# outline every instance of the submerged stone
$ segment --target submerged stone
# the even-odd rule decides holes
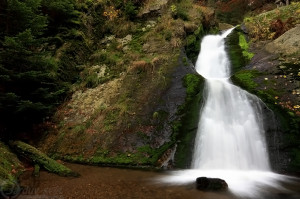
[[[198,177],[196,180],[196,186],[198,190],[207,191],[226,191],[228,189],[228,185],[225,180],[217,178],[216,178]]]

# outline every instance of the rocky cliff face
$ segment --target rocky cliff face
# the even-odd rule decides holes
[[[194,59],[199,50],[200,39],[208,30],[216,25],[214,8],[203,7],[202,3],[187,0],[182,2],[160,1],[147,1],[140,9],[135,20],[128,18],[118,18],[118,14],[109,16],[101,29],[107,28],[106,36],[102,38],[93,33],[93,22],[98,19],[95,13],[91,16],[83,16],[83,20],[87,30],[82,32],[92,40],[83,40],[88,43],[99,41],[91,55],[88,62],[84,64],[81,76],[82,83],[74,85],[74,91],[70,99],[60,107],[51,121],[45,123],[46,129],[43,139],[39,142],[38,147],[55,158],[84,163],[135,166],[166,166],[174,164],[172,159],[175,154],[175,165],[182,167],[188,167],[189,157],[185,154],[191,154],[191,145],[197,125],[198,112],[201,101],[201,78],[197,76],[188,76],[194,73],[192,64],[184,53],[184,46],[190,58]],[[297,46],[299,28],[291,29],[299,22],[298,18],[288,21],[287,16],[299,10],[299,3],[286,8],[293,11],[289,13],[283,8],[253,17],[245,19],[246,29],[253,42],[251,50],[255,55],[244,69],[238,72],[234,76],[235,81],[251,92],[259,96],[276,115],[275,120],[269,120],[272,114],[267,108],[265,117],[270,156],[276,170],[285,172],[288,168],[297,169],[299,165],[299,150],[296,145],[299,141],[299,121],[298,117],[299,111],[299,60]],[[272,26],[272,20],[277,16],[283,16],[284,28],[290,30],[276,40],[275,36],[278,30]],[[248,46],[242,45],[240,56],[246,55],[248,59],[252,57],[252,53],[247,53]],[[113,7],[108,7],[114,13],[120,12]],[[239,71],[240,64],[234,71]],[[274,40],[271,44],[267,39]],[[97,10],[97,4],[92,9]],[[241,42],[240,34],[237,39]],[[184,119],[188,117],[194,119]]]
[[[288,11],[293,10],[297,11],[300,7],[299,2],[292,5],[261,14],[252,18],[246,18],[245,23],[249,34],[249,38],[252,42],[250,50],[255,54],[248,65],[234,75],[233,80],[242,87],[260,97],[267,106],[264,111],[265,115],[266,134],[268,143],[271,162],[274,170],[281,172],[299,172],[300,165],[299,160],[300,148],[299,150],[300,136],[300,115],[299,104],[300,100],[299,85],[300,55],[298,46],[299,46],[299,16],[291,16],[293,12]],[[276,37],[277,29],[274,29],[274,23],[278,23],[278,16],[283,17],[282,21],[286,21],[284,27],[286,32],[277,38]],[[288,25],[287,20],[290,17],[294,17],[293,22]],[[261,26],[261,30],[257,31],[257,26]]]
[[[172,4],[168,1],[149,1],[140,10],[136,21],[128,22],[133,29],[126,35],[120,34],[108,35],[100,41],[99,48],[91,55],[90,61],[81,75],[88,80],[85,87],[77,86],[70,100],[61,106],[55,115],[51,123],[47,123],[48,129],[43,139],[39,144],[40,148],[45,151],[53,157],[70,161],[95,164],[123,165],[132,166],[157,166],[166,165],[165,161],[170,161],[170,155],[175,147],[179,129],[181,125],[181,118],[185,115],[185,111],[178,112],[179,108],[184,109],[186,105],[186,88],[190,85],[183,85],[183,79],[187,74],[194,73],[192,64],[184,53],[185,40],[189,35],[199,39],[204,32],[201,21],[205,18],[202,14],[202,7],[190,1],[186,1]],[[199,41],[195,39],[194,43]]]

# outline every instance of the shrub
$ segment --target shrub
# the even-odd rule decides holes
[[[135,61],[133,62],[131,68],[130,66],[130,71],[132,71],[136,73],[139,73],[148,71],[149,69],[150,64],[143,60],[139,60],[141,61]]]
[[[128,19],[133,20],[136,16],[138,12],[137,8],[132,1],[128,1],[130,2],[125,3],[124,9],[124,13],[125,15]]]
[[[86,87],[89,88],[95,88],[99,83],[98,77],[96,73],[94,73],[90,75],[86,78]]]

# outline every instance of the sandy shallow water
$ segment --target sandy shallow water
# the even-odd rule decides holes
[[[162,172],[139,170],[102,167],[91,166],[65,163],[66,166],[79,173],[81,176],[77,178],[71,177],[61,177],[57,175],[49,173],[45,171],[41,171],[39,177],[33,177],[32,172],[28,172],[23,175],[20,180],[20,185],[24,188],[18,198],[19,199],[69,199],[73,198],[108,199],[191,199],[235,199],[239,198],[228,192],[203,192],[196,189],[195,184],[171,185],[155,182],[155,180],[168,175],[166,172]],[[300,199],[300,189],[299,184],[292,188],[295,190],[299,190],[299,195],[297,194],[292,196],[282,195],[279,193],[275,193],[272,198],[283,199]],[[196,180],[199,176],[195,176]]]

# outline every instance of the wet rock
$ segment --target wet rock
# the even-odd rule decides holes
[[[177,146],[176,144],[175,146],[167,150],[158,161],[159,167],[165,169],[170,169],[174,166],[173,164],[176,150]]]
[[[132,41],[132,35],[127,35],[127,36],[121,39],[117,39],[117,42],[121,44],[123,45],[121,46],[124,46],[128,44],[128,43]]]
[[[146,42],[143,46],[143,52],[149,52],[151,48],[151,45],[147,43]]]
[[[107,44],[115,39],[115,35],[109,35],[111,36],[107,36],[99,42],[102,44]]]
[[[248,34],[248,31],[245,25],[246,24],[241,24],[240,28],[241,28],[242,31],[246,34]]]
[[[207,191],[224,191],[228,189],[228,185],[225,181],[225,180],[217,178],[216,178],[198,177],[196,180],[196,186],[198,190]]]
[[[138,17],[143,18],[153,17],[156,16],[161,15],[162,9],[166,7],[170,0],[153,0],[155,1],[150,1],[148,5],[147,3],[142,10],[138,15]]]
[[[299,53],[300,45],[300,25],[295,26],[297,27],[291,29],[278,38],[272,42],[266,45],[266,50],[271,53],[281,54],[286,55],[291,55],[297,53]]]
[[[195,23],[191,23],[189,22],[188,24],[188,22],[184,24],[184,29],[186,33],[193,33],[198,29],[198,25],[194,24]]]

